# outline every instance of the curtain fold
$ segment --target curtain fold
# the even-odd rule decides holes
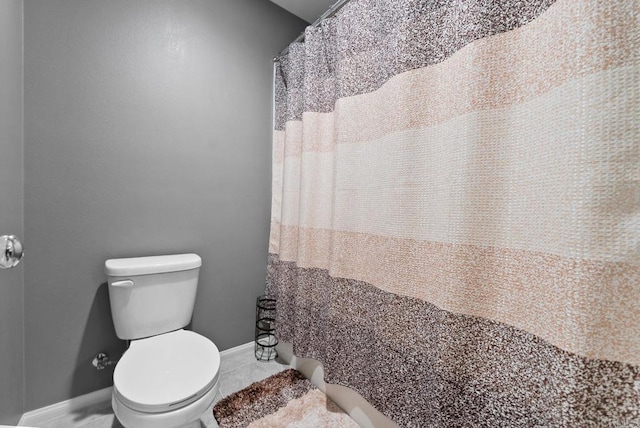
[[[401,426],[640,426],[640,7],[640,3],[599,0],[472,1],[352,0],[334,17],[306,30],[304,43],[290,44],[288,55],[276,62],[271,230],[266,292],[277,298],[277,333],[281,341],[293,342],[295,355],[321,360],[327,381],[351,387]]]

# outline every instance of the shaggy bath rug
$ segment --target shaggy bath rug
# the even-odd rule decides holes
[[[293,369],[288,369],[259,382],[253,384],[223,399],[214,406],[213,413],[221,428],[242,428],[246,427],[257,428],[288,427],[329,427],[342,428],[359,426],[349,416],[299,372]]]

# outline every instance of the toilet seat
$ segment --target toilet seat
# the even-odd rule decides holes
[[[210,390],[218,380],[220,357],[217,347],[209,339],[190,331],[179,330],[172,332],[134,341],[116,366],[114,373],[114,396],[129,408],[146,413],[161,413],[182,408],[198,400]]]

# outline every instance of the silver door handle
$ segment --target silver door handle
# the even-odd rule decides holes
[[[7,269],[12,268],[19,264],[24,255],[23,247],[19,239],[13,235],[2,235],[0,238],[0,269]]]

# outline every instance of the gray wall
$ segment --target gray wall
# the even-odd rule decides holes
[[[23,153],[22,55],[22,0],[0,0],[0,234],[15,234],[23,240]],[[20,265],[10,270],[0,270],[0,424],[15,424],[20,417],[23,409],[24,389],[23,359],[24,355],[24,334],[23,271],[25,264],[24,260]]]
[[[253,340],[254,300],[264,285],[270,210],[271,108],[272,56],[300,33],[305,23],[265,0],[25,0],[25,224],[29,263],[25,273],[26,384],[26,410],[30,410],[111,385],[112,370],[96,371],[89,365],[96,352],[104,349],[117,356],[124,344],[114,336],[102,264],[107,258],[195,252],[204,258],[192,329],[212,339],[221,350]]]

